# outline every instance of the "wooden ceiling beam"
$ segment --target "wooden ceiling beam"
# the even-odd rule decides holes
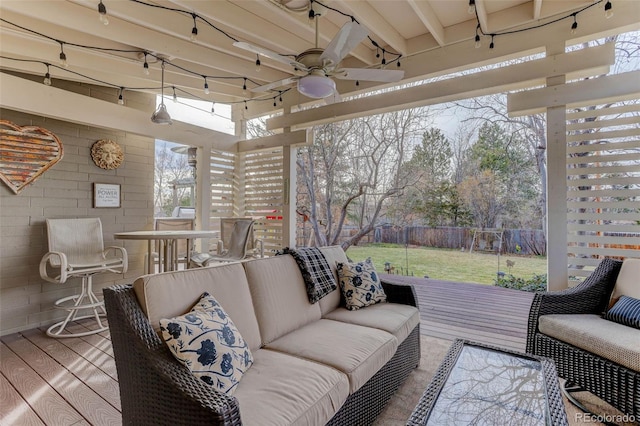
[[[407,55],[407,46],[406,39],[386,21],[386,19],[377,12],[374,8],[364,1],[351,1],[339,0],[335,2],[341,9],[350,10],[360,23],[364,25],[370,32],[370,36],[379,43],[381,40],[394,50],[403,55]]]
[[[444,28],[438,19],[431,5],[427,1],[413,0],[407,0],[413,10],[420,19],[439,46],[445,46],[445,39]]]
[[[603,68],[614,63],[614,47],[608,44],[597,47],[553,56],[449,79],[356,99],[351,101],[339,103],[272,118],[267,120],[267,129],[272,130],[287,127],[293,128],[308,127],[318,124],[413,107],[436,104],[509,90],[513,90],[536,84],[544,84],[545,78],[557,75],[564,75],[579,72],[582,77],[584,70],[590,70],[596,74],[603,73]]]

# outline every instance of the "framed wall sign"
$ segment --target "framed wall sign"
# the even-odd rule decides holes
[[[93,183],[93,208],[121,208],[121,188],[119,184]]]

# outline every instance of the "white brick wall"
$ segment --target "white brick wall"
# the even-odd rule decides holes
[[[143,273],[143,260],[147,242],[113,240],[113,232],[151,229],[153,221],[154,140],[116,130],[111,131],[46,118],[0,108],[0,117],[22,126],[33,125],[42,127],[54,133],[63,142],[64,158],[46,172],[33,184],[16,196],[5,184],[0,182],[0,335],[47,325],[64,316],[65,312],[52,308],[54,300],[76,293],[81,279],[72,279],[62,286],[42,281],[38,271],[39,260],[47,250],[45,219],[67,217],[99,217],[102,221],[105,244],[124,246],[129,254],[129,272],[123,275],[107,274],[96,276],[94,282],[96,291],[114,284],[129,283]],[[99,139],[110,139],[119,143],[126,155],[123,164],[117,170],[103,170],[97,167],[90,158],[90,146]],[[94,182],[121,184],[122,207],[117,209],[92,209],[92,186]],[[77,85],[74,90],[115,101],[118,92],[106,93],[102,90],[93,93],[84,86]],[[144,96],[128,93],[128,103],[142,105],[152,104]]]

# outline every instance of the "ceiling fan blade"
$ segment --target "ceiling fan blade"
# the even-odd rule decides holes
[[[401,80],[404,76],[404,70],[398,70],[375,69],[361,68],[343,68],[336,71],[334,75],[337,79],[350,80],[372,81],[387,82],[396,82]]]
[[[253,88],[250,89],[251,92],[258,93],[266,92],[270,90],[289,85],[290,84],[296,81],[300,77],[292,77],[277,81]]]
[[[292,58],[285,56],[279,54],[275,52],[268,49],[257,46],[244,42],[239,41],[233,43],[234,46],[247,51],[254,53],[259,54],[282,63],[288,65],[300,68],[300,65],[304,69],[304,65],[298,63]]]
[[[368,33],[367,29],[354,21],[349,21],[343,25],[343,26],[330,42],[319,59],[328,61],[334,65],[338,64],[345,56],[367,37]]]

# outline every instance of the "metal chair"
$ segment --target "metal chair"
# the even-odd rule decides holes
[[[253,232],[254,220],[250,218],[223,218],[221,221],[221,238],[217,244],[217,254],[213,255],[208,253],[199,253],[192,256],[191,261],[196,266],[207,266],[214,262],[229,262],[242,260],[253,254],[254,246],[258,250],[260,257],[263,257],[262,241],[253,241]]]
[[[64,320],[57,323],[48,328],[47,335],[54,337],[80,337],[105,331],[109,328],[103,325],[100,318],[106,315],[103,301],[99,300],[92,288],[92,277],[97,274],[110,272],[120,274],[125,273],[128,268],[127,252],[124,248],[115,246],[104,248],[102,226],[99,218],[83,218],[79,219],[46,219],[49,251],[43,256],[39,266],[40,275],[43,280],[58,284],[64,284],[68,279],[78,277],[82,279],[81,293],[57,300],[54,304],[55,308],[67,310],[68,314]],[[94,318],[98,325],[97,329],[84,332],[63,334],[68,322],[88,318]],[[52,270],[51,276],[48,269]]]
[[[184,217],[167,217],[163,218],[155,218],[155,230],[191,230],[195,229],[195,219]],[[176,271],[177,269],[177,264],[184,263],[186,270],[188,263],[187,258],[187,239],[183,240],[176,240],[172,246],[167,248],[167,249],[171,250],[171,260],[176,263]],[[157,241],[155,251],[153,254],[154,260],[154,265],[158,263],[158,251],[163,249]],[[145,255],[145,273],[155,273],[155,271],[148,271],[147,255]],[[162,265],[158,265],[158,270],[162,273]]]

